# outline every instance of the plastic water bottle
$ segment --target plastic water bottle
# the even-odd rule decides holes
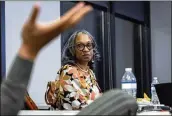
[[[159,84],[158,78],[156,77],[154,77],[151,84],[151,101],[153,105],[159,105],[160,104],[159,99],[157,95],[156,90],[154,85],[157,84]]]
[[[133,73],[132,72],[132,68],[125,68],[125,72],[121,80],[121,86],[122,90],[130,95],[131,95],[135,98],[136,98],[137,90],[137,86],[136,79]]]

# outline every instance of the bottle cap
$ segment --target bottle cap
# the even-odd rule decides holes
[[[153,77],[153,79],[159,79],[157,77]]]
[[[132,68],[125,68],[125,71],[127,71],[131,72],[132,70]]]

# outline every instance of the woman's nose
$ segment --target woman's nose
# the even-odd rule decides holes
[[[87,46],[85,46],[83,51],[87,51],[88,53],[89,50]]]

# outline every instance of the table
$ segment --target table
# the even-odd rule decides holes
[[[141,116],[146,115],[172,115],[168,112],[164,111],[165,112],[155,111],[150,111],[146,112],[142,112],[137,114],[138,115],[143,115]]]
[[[76,115],[76,114],[80,112],[78,111],[57,111],[59,110],[55,111],[51,111],[47,110],[48,111],[44,110],[38,110],[32,111],[34,110],[30,111],[32,110],[28,111],[30,110],[23,110],[21,111],[20,111],[18,115]],[[151,111],[147,112],[143,112],[136,115],[172,115],[168,112],[162,112],[154,111]]]
[[[34,110],[36,111],[32,110],[33,111],[29,110],[23,110],[21,111],[20,111],[18,115],[76,115],[76,114],[80,112],[78,111],[59,111],[57,110],[58,111],[54,111],[46,110],[48,111],[44,110]]]

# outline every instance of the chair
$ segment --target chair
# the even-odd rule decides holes
[[[26,94],[24,98],[24,106],[23,110],[39,110],[37,106],[34,101],[33,101],[29,95],[29,93],[27,91]]]

